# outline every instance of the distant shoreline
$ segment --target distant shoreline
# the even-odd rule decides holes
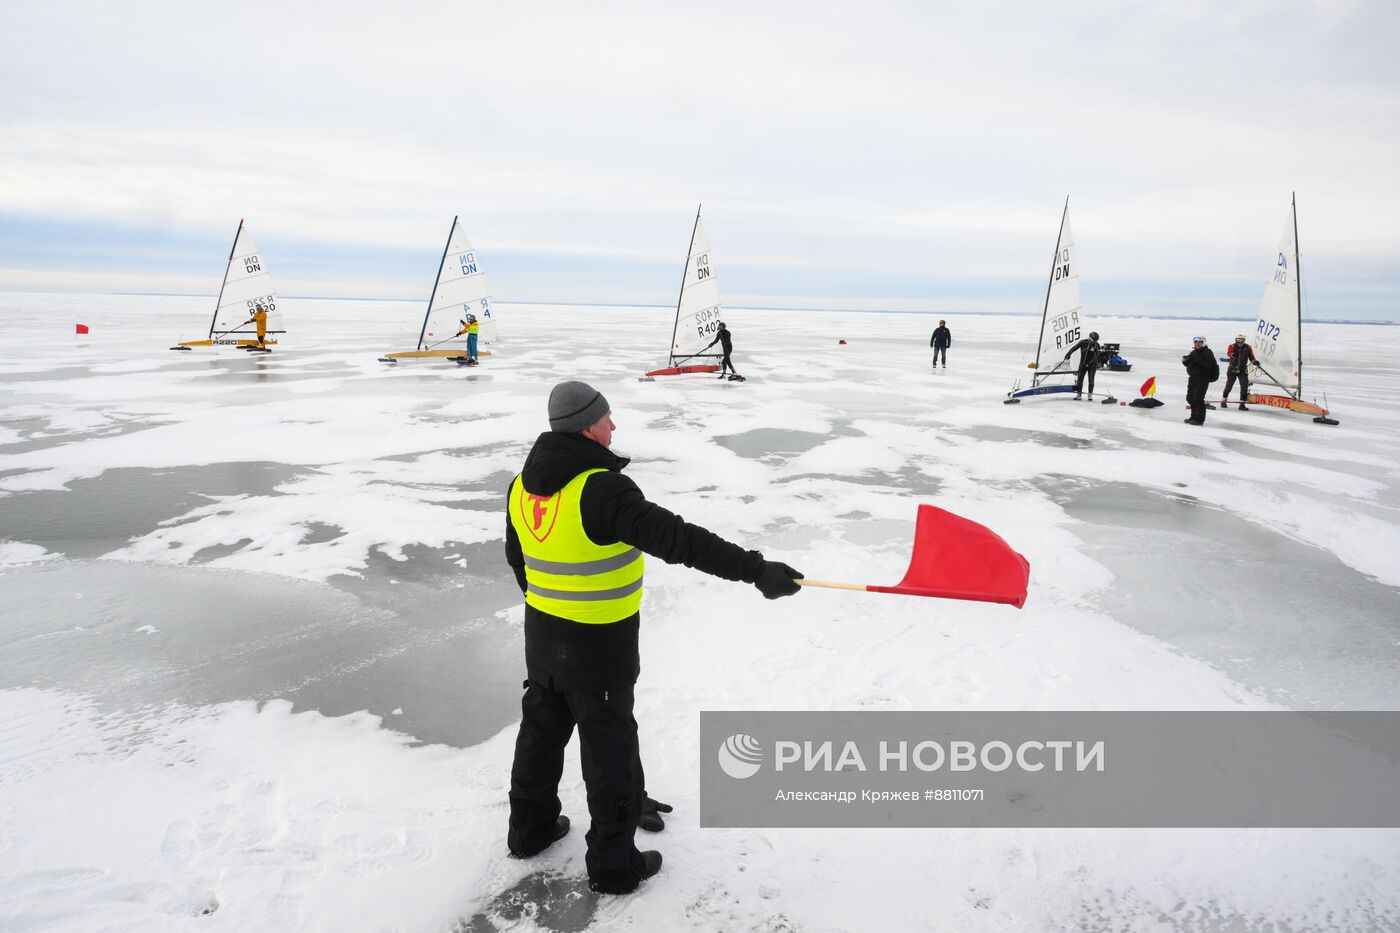
[[[877,309],[854,309],[819,307],[780,307],[735,304],[724,306],[734,310],[772,312],[850,314],[907,314],[947,317],[951,315],[1039,318],[1041,314],[1034,312],[1017,312]],[[555,307],[602,307],[635,309],[652,311],[671,309],[673,305],[636,304],[624,302],[570,302],[496,298],[501,305],[539,305]],[[1094,314],[1094,318],[1112,318],[1128,320],[1168,320],[1226,322],[1252,322],[1254,317],[1189,315],[1160,315],[1106,312]],[[87,295],[137,297],[182,298],[213,301],[217,296],[179,293],[4,291],[3,294]],[[331,301],[423,302],[423,298],[394,298],[346,296],[283,295],[279,297],[296,300]],[[1309,324],[1330,324],[1395,326],[1400,322],[1395,320],[1328,319],[1307,317],[1301,322]]]

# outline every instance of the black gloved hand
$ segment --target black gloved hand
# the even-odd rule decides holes
[[[665,828],[665,824],[659,813],[669,813],[673,810],[672,806],[660,802],[648,796],[644,801],[638,821],[638,827],[649,832],[660,832]]]
[[[794,580],[801,579],[805,576],[784,563],[765,560],[759,577],[755,585],[768,600],[796,594],[801,588]]]

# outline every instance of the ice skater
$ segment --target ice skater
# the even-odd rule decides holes
[[[930,344],[934,351],[933,356],[933,367],[938,368],[939,360],[941,353],[943,369],[947,367],[947,350],[951,343],[951,334],[946,325],[946,320],[940,320],[938,326],[932,333]]]

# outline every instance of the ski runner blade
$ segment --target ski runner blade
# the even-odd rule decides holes
[[[668,367],[647,372],[645,376],[650,377],[672,375],[681,375],[695,373],[715,373],[720,371],[720,365],[694,365],[692,366]]]

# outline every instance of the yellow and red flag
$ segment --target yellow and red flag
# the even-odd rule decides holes
[[[1156,380],[1155,376],[1151,376],[1141,385],[1140,392],[1143,397],[1151,397],[1155,395],[1156,387]]]

